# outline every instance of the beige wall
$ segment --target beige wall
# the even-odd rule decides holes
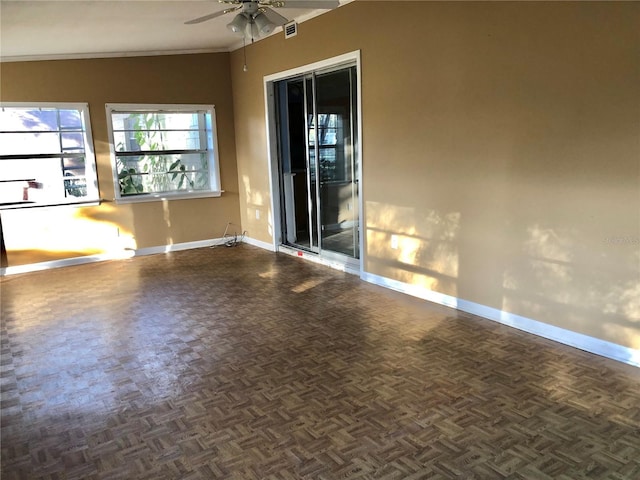
[[[640,139],[640,3],[355,2],[300,25],[298,36],[286,41],[281,34],[247,47],[248,72],[242,72],[243,51],[232,52],[231,61],[242,222],[250,237],[271,243],[273,231],[267,214],[256,220],[255,209],[268,213],[270,204],[263,90],[263,76],[360,49],[362,62],[364,249],[364,271],[634,348],[640,348]],[[399,235],[399,249],[391,249],[391,234]]]
[[[378,2],[355,2],[300,25],[298,36],[284,41],[282,33],[247,47],[248,72],[242,72],[243,52],[216,54],[0,64],[0,101],[89,102],[102,198],[114,198],[106,130],[105,103],[214,103],[217,113],[222,184],[226,192],[221,198],[120,205],[108,201],[97,207],[4,211],[2,216],[12,264],[100,252],[127,247],[141,248],[220,237],[227,222],[241,223],[251,238],[271,243],[272,236],[263,85],[264,76],[356,50],[361,50],[363,114],[363,222],[365,271],[634,348],[640,348],[640,36],[640,3]],[[399,235],[399,249],[391,249],[391,235]]]
[[[214,54],[0,63],[0,100],[22,102],[88,102],[98,169],[100,193],[105,202],[95,207],[38,209],[3,211],[2,216],[10,266],[20,264],[130,248],[145,248],[221,237],[228,221],[239,225],[238,191],[229,54]],[[113,202],[114,190],[108,144],[105,109],[105,103],[155,103],[214,104],[216,108],[222,188],[226,191],[220,198],[196,199],[117,205]]]

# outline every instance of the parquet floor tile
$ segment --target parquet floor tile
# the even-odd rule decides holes
[[[200,249],[5,277],[1,281],[0,375],[1,401],[1,479],[97,479],[101,480],[168,479],[327,479],[576,479],[640,480],[640,370],[514,330],[482,319],[373,286],[347,274],[245,245],[234,248]]]

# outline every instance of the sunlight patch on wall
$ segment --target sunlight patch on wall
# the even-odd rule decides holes
[[[133,228],[134,223],[131,205],[123,206],[117,206],[112,203],[104,203],[97,207],[93,207],[83,208],[75,210],[75,218],[93,223],[99,223],[112,226],[115,230],[118,238],[114,246],[114,250],[136,250],[138,247]]]
[[[452,295],[456,294],[456,281],[458,274],[458,238],[460,222],[460,212],[442,213],[428,209],[417,212],[415,208],[398,206],[376,202],[366,202],[366,240],[368,268],[374,273],[413,285],[418,285],[429,290],[435,290]]]
[[[640,333],[638,329],[633,327],[627,327],[612,323],[604,323],[602,326],[603,331],[607,336],[607,338],[611,338],[613,342],[623,345],[627,345],[634,349],[640,349]]]
[[[527,229],[527,239],[524,245],[524,251],[530,258],[530,267],[538,280],[540,287],[553,293],[553,299],[560,303],[569,303],[571,300],[569,292],[563,289],[554,289],[559,285],[570,283],[573,275],[571,263],[573,259],[573,245],[575,245],[575,235],[570,232],[558,232],[550,228],[543,228],[537,224]]]
[[[572,248],[574,244],[572,232],[566,231],[557,231],[551,228],[545,228],[539,225],[535,225],[527,228],[527,239],[524,244],[525,253],[533,257],[538,257],[550,260],[569,262],[572,260]]]
[[[603,313],[612,314],[624,315],[630,321],[640,324],[640,280],[638,281],[630,281],[623,285],[618,285],[612,286],[612,290],[603,299],[605,303]]]
[[[637,348],[640,340],[640,284],[633,266],[634,252],[617,245],[601,245],[585,235],[572,229],[546,226],[535,224],[526,229],[526,235],[522,241],[523,257],[517,262],[512,262],[506,267],[503,277],[503,292],[502,310],[566,328],[598,338],[603,338],[621,345]]]
[[[171,220],[171,215],[169,203],[168,199],[163,199],[162,201],[163,215],[163,219],[167,228],[167,231],[170,231],[172,223]],[[167,235],[166,240],[166,245],[173,245],[173,237]]]
[[[243,183],[245,191],[246,201],[248,207],[253,206],[257,206],[261,207],[264,206],[264,200],[262,192],[258,191],[253,191],[251,187],[251,183],[250,179],[248,175],[243,175]]]
[[[124,250],[131,247],[135,248],[135,243],[130,233],[111,223],[91,219],[84,216],[77,209],[57,207],[25,210],[6,211],[2,212],[3,231],[11,265],[11,251],[27,251],[34,252],[27,263],[49,260],[52,254],[61,258],[65,258],[64,252],[71,252],[66,256],[89,255],[99,253],[110,253]],[[38,259],[38,252],[42,252],[42,259]]]
[[[246,231],[248,236],[260,240],[270,243],[273,239],[274,232],[271,208],[269,203],[270,199],[268,192],[264,192],[260,190],[252,189],[250,177],[246,174],[242,176],[242,183],[244,187],[245,199],[243,223],[243,227]]]
[[[577,240],[573,232],[534,225],[528,228],[522,248],[527,260],[519,265],[510,265],[506,270],[503,277],[503,287],[517,296],[515,292],[522,291],[523,281],[528,283],[529,298],[521,299],[518,303],[526,308],[527,312],[537,313],[541,312],[539,301],[544,300],[558,304],[571,304],[575,295],[571,286],[575,275],[574,252],[574,246]],[[506,296],[503,309],[513,312]],[[513,313],[522,313],[517,311]]]

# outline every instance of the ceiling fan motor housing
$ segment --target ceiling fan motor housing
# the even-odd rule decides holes
[[[304,8],[330,9],[337,8],[340,4],[340,0],[217,0],[221,3],[231,5],[229,8],[187,21],[188,25],[201,23],[232,12],[239,12],[227,26],[233,32],[243,36],[248,36],[252,39],[269,34],[278,26],[283,26],[285,31],[285,39],[297,35],[297,25],[295,21],[289,22],[287,18],[277,13],[274,9],[285,8]]]

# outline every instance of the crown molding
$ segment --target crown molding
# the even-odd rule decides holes
[[[231,49],[213,48],[207,49],[166,50],[141,51],[133,52],[115,52],[93,53],[65,54],[41,55],[18,56],[0,57],[0,63],[39,61],[72,60],[132,57],[158,56],[179,55],[201,54],[220,53],[229,53]]]

